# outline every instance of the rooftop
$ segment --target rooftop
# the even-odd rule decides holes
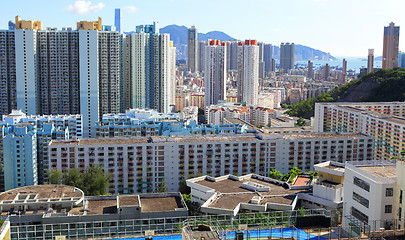
[[[141,204],[141,211],[143,212],[147,212],[168,211],[174,211],[178,208],[184,208],[184,206],[182,203],[180,195],[176,196],[160,197],[143,197],[142,194],[140,198]]]
[[[119,205],[120,207],[131,206],[139,206],[139,196],[137,195],[121,195],[123,196],[118,196]]]
[[[297,193],[306,192],[306,190],[292,190],[284,187],[276,183],[258,179],[256,175],[248,175],[240,177],[238,181],[235,177],[225,176],[227,178],[214,179],[210,177],[206,177],[196,181],[194,183],[213,189],[219,194],[215,200],[208,205],[210,207],[234,210],[240,203],[248,203],[255,197],[261,199],[259,205],[270,203],[290,205],[296,196]],[[262,188],[268,187],[270,188],[260,192],[252,189],[248,189],[241,186],[250,182],[251,187],[253,182],[257,184]]]
[[[80,197],[84,196],[82,191],[76,188],[71,186],[59,185],[36,185],[34,186],[30,186],[14,189],[4,192],[0,194],[0,201],[12,200],[16,199],[17,195],[35,195],[35,199],[48,199],[69,198]]]
[[[392,166],[359,166],[358,168],[377,177],[384,177],[391,178],[396,177],[396,166],[394,165]]]

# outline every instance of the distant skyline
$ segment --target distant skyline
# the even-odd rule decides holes
[[[40,0],[36,1],[22,0],[17,3],[12,1],[3,1],[0,13],[0,29],[7,29],[9,20],[14,21],[15,15],[20,15],[22,19],[28,20],[32,19],[42,21],[44,27],[75,27],[78,20],[95,21],[99,15],[103,20],[103,25],[114,25],[114,8],[122,8],[122,31],[134,31],[136,25],[149,24],[154,21],[159,22],[159,27],[175,24],[189,27],[195,25],[199,32],[222,31],[237,39],[254,39],[279,46],[281,42],[292,42],[328,52],[335,56],[367,57],[369,48],[375,49],[375,56],[382,56],[384,26],[388,26],[391,21],[397,26],[405,27],[405,0],[277,0],[253,0],[249,1],[235,0],[223,0],[219,1],[209,0],[103,0],[82,1],[70,0]],[[405,51],[405,37],[400,34],[399,49]]]

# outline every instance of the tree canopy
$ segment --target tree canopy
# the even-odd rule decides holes
[[[71,169],[63,175],[61,171],[53,170],[49,171],[49,182],[52,184],[58,184],[62,183],[65,185],[73,186],[81,189],[86,195],[90,196],[107,195],[107,190],[110,184],[111,175],[107,174],[107,176],[100,165],[92,165],[87,167],[83,173],[77,168]]]

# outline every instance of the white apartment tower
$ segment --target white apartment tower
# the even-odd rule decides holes
[[[239,43],[238,50],[238,102],[245,102],[249,105],[257,105],[259,82],[259,48],[256,40],[246,40],[245,44]]]
[[[164,113],[169,112],[170,98],[170,87],[173,75],[172,69],[176,59],[172,57],[173,48],[170,44],[170,34],[160,34],[155,22],[153,25],[140,25],[136,27],[136,32],[125,37],[123,51],[122,55],[125,61],[124,66],[123,80],[125,95],[130,106],[126,108],[151,108]]]
[[[37,83],[36,79],[37,73],[37,69],[36,69],[38,60],[37,57],[37,49],[36,45],[37,41],[37,29],[15,29],[15,43],[16,73],[16,84],[17,104],[17,108],[22,110],[29,115],[33,115],[37,114]]]
[[[173,46],[173,42],[171,40],[169,49],[170,55],[170,62],[169,60],[170,68],[170,85],[169,89],[170,99],[170,105],[175,105],[176,84],[176,47]]]
[[[84,118],[83,125],[84,137],[93,137],[93,133],[91,133],[91,127],[95,125],[98,120],[99,114],[99,103],[98,98],[99,94],[98,83],[98,67],[97,54],[98,56],[97,31],[95,30],[79,30],[79,40],[80,72],[80,112]],[[95,131],[94,134],[95,137]]]
[[[217,104],[219,100],[226,100],[226,43],[224,42],[221,43],[219,40],[211,40],[207,46],[205,46],[205,69],[204,74],[205,96],[205,106],[209,106],[213,104]]]

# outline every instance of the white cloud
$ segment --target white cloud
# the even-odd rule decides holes
[[[92,6],[91,1],[77,0],[79,1],[75,1],[74,4],[72,4],[66,7],[65,10],[71,13],[79,15],[87,15],[87,14],[96,12],[100,10],[106,6],[102,3],[100,3],[93,5]]]
[[[123,7],[124,10],[129,13],[135,13],[137,10],[138,9],[134,6],[127,6]]]

